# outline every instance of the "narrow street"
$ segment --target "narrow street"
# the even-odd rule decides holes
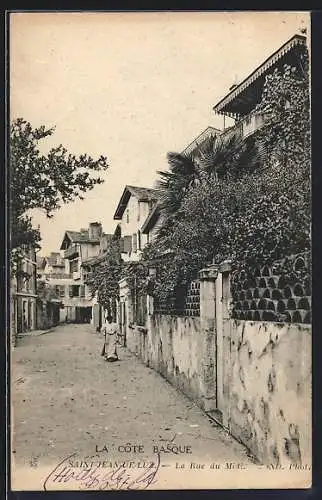
[[[162,464],[199,462],[224,464],[230,462],[252,466],[252,462],[243,447],[229,436],[219,427],[210,422],[198,407],[175,389],[157,373],[145,366],[125,348],[119,348],[119,362],[107,363],[100,355],[104,338],[100,335],[90,331],[89,325],[68,325],[58,327],[50,332],[39,336],[20,338],[12,356],[12,412],[13,438],[12,449],[16,471],[28,469],[32,471],[40,467],[54,466],[60,461],[74,453],[78,457],[88,459],[100,456],[105,459],[128,459],[126,453],[131,445],[132,458],[148,451],[161,451]],[[169,443],[173,447],[172,452],[164,449]]]

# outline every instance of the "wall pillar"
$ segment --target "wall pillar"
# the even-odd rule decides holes
[[[209,411],[215,410],[217,405],[216,396],[216,306],[216,280],[218,273],[218,269],[216,265],[212,265],[199,271],[200,289],[200,328],[202,356],[201,374],[202,405],[204,410]]]
[[[232,375],[231,370],[231,325],[230,308],[231,300],[230,283],[231,265],[230,261],[226,260],[220,264],[219,269],[221,286],[220,289],[220,321],[217,321],[217,357],[219,365],[217,367],[217,404],[221,417],[221,422],[224,427],[229,428],[230,422],[230,403],[231,379]]]

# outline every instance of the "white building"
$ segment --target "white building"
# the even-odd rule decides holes
[[[142,232],[142,226],[146,220],[159,198],[159,191],[154,189],[130,186],[126,186],[121,197],[114,215],[114,220],[119,221],[117,228],[119,235],[123,240],[122,257],[123,261],[135,261],[139,260],[142,251],[148,240],[147,234]]]
[[[65,321],[81,323],[90,323],[92,316],[92,297],[89,287],[85,284],[84,273],[82,263],[92,257],[99,255],[100,249],[100,242],[103,235],[101,223],[94,222],[89,224],[89,228],[78,231],[66,231],[60,248],[63,253],[65,264],[64,280],[58,279],[56,284],[54,278],[51,283],[61,286],[61,297],[64,305]]]

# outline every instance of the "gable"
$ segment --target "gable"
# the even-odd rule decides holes
[[[155,201],[161,196],[158,190],[150,188],[131,186],[127,185],[124,190],[121,197],[114,215],[114,220],[121,220],[129,202],[131,196],[133,196],[139,201],[146,202]]]
[[[68,232],[65,232],[65,234],[61,245],[60,250],[66,250],[72,243],[72,241],[69,235],[68,236]]]

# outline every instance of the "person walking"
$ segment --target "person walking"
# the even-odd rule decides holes
[[[111,315],[108,315],[102,329],[105,338],[104,341],[104,345],[103,349],[102,354],[105,358],[105,360],[109,362],[113,362],[118,360],[117,348],[118,328],[117,323],[114,323]]]

